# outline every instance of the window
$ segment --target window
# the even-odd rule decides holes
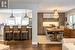
[[[72,18],[73,24],[75,24],[75,15],[73,15]]]
[[[7,25],[15,25],[15,19],[13,18],[8,18],[6,21]]]
[[[21,25],[21,17],[15,17],[16,26],[17,25]]]
[[[28,25],[29,23],[29,18],[23,18],[22,21],[22,25]]]
[[[71,28],[75,29],[75,15],[72,15],[68,17],[68,21],[67,21],[69,24],[69,28]]]

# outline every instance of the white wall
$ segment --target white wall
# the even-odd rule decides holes
[[[31,12],[33,12],[32,17],[33,15],[32,20],[32,44],[37,44],[37,32],[38,34],[37,30],[38,32],[37,25],[38,25],[37,22],[37,12],[35,8],[34,11]]]

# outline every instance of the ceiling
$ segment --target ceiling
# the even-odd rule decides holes
[[[16,5],[17,3],[17,5],[20,4],[23,6],[22,4],[31,4],[39,6],[37,8],[37,10],[40,12],[46,11],[44,12],[53,11],[55,9],[56,9],[60,12],[65,12],[71,9],[75,8],[75,0],[9,0],[10,4],[15,4]],[[13,6],[14,6],[14,5],[13,5]]]
[[[13,13],[11,12],[16,13],[32,13],[32,10],[26,9],[0,9],[0,13]]]

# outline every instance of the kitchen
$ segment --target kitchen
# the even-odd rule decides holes
[[[0,42],[4,42],[3,43],[8,45],[9,44],[10,46],[11,43],[10,42],[16,41],[14,42],[19,41],[28,41],[29,40],[32,44],[32,10],[24,9],[1,9],[0,12],[0,33],[1,31],[0,36]]]

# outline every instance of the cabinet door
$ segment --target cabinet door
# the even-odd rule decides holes
[[[75,38],[75,30],[72,30],[70,37],[73,38]]]
[[[65,28],[64,31],[64,38],[69,38],[70,36],[71,30]]]
[[[62,45],[60,44],[61,45],[55,44],[57,45],[53,44],[55,45],[50,45],[48,49],[51,50],[62,50]]]

